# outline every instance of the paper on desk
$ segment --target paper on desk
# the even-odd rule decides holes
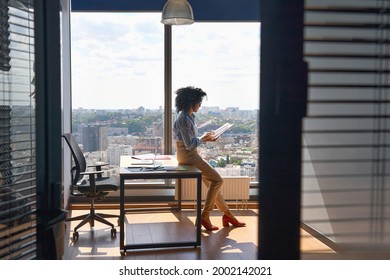
[[[183,166],[160,166],[156,167],[126,167],[127,170],[133,172],[142,172],[159,171],[183,171],[187,170],[187,168]]]
[[[155,160],[153,159],[160,160],[170,160],[171,158],[171,156],[167,155],[157,155],[151,153],[147,154],[143,154],[130,156],[133,158],[131,159],[146,160]]]

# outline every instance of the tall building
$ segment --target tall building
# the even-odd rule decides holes
[[[108,137],[107,126],[98,126],[98,146],[100,151],[104,151],[107,150],[108,146]]]
[[[85,152],[102,151],[107,149],[108,147],[107,132],[107,128],[106,126],[98,125],[88,125],[82,127],[82,135],[83,151]]]

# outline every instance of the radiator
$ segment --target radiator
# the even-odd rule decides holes
[[[246,209],[247,207],[247,202],[249,198],[250,179],[249,176],[232,176],[230,177],[226,176],[222,177],[224,182],[222,188],[222,192],[224,197],[226,201],[236,201],[236,207],[238,210],[238,202],[241,201],[243,209],[245,204]],[[182,179],[181,186],[181,201],[192,201],[196,202],[196,179]],[[208,188],[203,181],[202,184],[202,201],[205,200]],[[176,190],[176,199],[178,199],[177,195],[178,193]]]

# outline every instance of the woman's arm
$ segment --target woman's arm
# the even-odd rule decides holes
[[[190,150],[197,147],[205,142],[197,137],[196,132],[197,134],[197,129],[195,128],[193,123],[189,120],[185,118],[183,118],[183,125],[180,125],[180,128],[179,128],[181,135],[183,139],[184,146],[185,146],[187,150]]]
[[[213,132],[204,133],[201,137],[197,137],[198,131],[195,125],[194,121],[190,116],[181,114],[176,120],[174,125],[175,139],[178,139],[183,142],[187,150],[190,150],[208,141],[216,141],[216,138],[213,137]]]
[[[206,142],[204,140],[197,137],[197,130],[195,127],[193,122],[189,119],[184,117],[185,118],[180,118],[180,119],[177,124],[177,128],[179,131],[181,135],[182,140],[187,150],[190,150]]]

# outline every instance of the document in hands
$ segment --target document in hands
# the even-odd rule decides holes
[[[216,139],[231,127],[233,126],[233,124],[227,123],[226,123],[214,131],[213,132],[213,137]]]

